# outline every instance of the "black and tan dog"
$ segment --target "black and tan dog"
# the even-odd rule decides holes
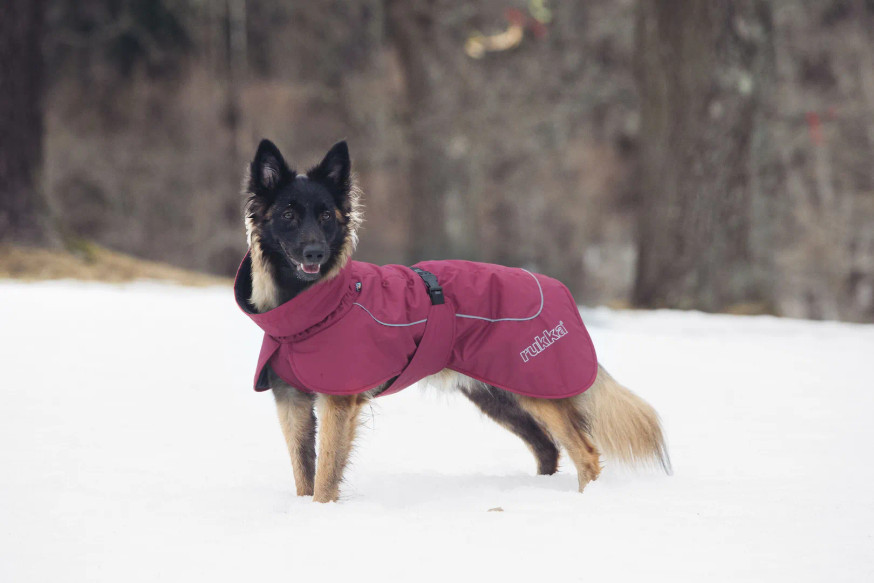
[[[348,150],[344,141],[334,145],[319,165],[302,174],[290,168],[274,144],[265,140],[259,146],[245,182],[247,200],[245,220],[250,251],[251,287],[244,300],[253,313],[263,314],[291,300],[306,289],[318,293],[318,286],[337,276],[350,259],[357,243],[357,231],[361,223],[360,193],[353,181]],[[668,471],[669,463],[658,417],[652,407],[615,381],[603,368],[598,367],[594,383],[585,392],[570,398],[555,399],[535,398],[509,392],[447,369],[428,379],[458,390],[488,416],[521,438],[535,455],[538,474],[555,474],[561,445],[576,467],[580,491],[601,472],[599,449],[617,460],[632,463],[659,463]],[[328,502],[338,499],[339,487],[355,434],[358,415],[364,402],[385,390],[385,385],[354,395],[313,394],[288,385],[267,365],[263,380],[272,389],[292,463],[298,495],[313,495],[315,501]],[[316,456],[316,404],[319,409],[319,452]]]

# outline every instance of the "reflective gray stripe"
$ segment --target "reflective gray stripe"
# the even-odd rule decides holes
[[[411,326],[427,322],[427,318],[416,322],[396,324],[383,322],[378,319],[364,306],[357,302],[352,304],[361,308],[367,312],[373,320],[380,324],[385,326],[396,327],[402,327]]]
[[[544,296],[542,287],[534,274],[524,269],[522,269],[534,279],[539,289],[541,302],[538,311],[532,316],[524,318],[501,318],[493,319],[479,316],[455,313],[455,317],[481,320],[489,322],[518,321],[529,321],[534,319],[539,316],[542,311],[544,304]],[[382,325],[393,327],[403,327],[416,325],[427,322],[427,318],[416,322],[395,324],[383,322],[376,318],[366,307],[356,302],[352,304],[364,309],[373,320]]]
[[[540,292],[540,298],[541,300],[540,307],[534,315],[526,318],[502,318],[492,319],[484,317],[464,314],[455,314],[457,317],[482,320],[490,322],[517,321],[528,321],[536,318],[542,311],[544,304],[544,296],[542,287],[536,277],[530,272],[528,270],[522,269],[532,277],[537,285]]]

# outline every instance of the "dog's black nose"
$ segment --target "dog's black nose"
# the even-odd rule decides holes
[[[303,254],[304,262],[308,264],[321,264],[325,258],[325,248],[323,245],[315,244],[311,244],[304,247]]]

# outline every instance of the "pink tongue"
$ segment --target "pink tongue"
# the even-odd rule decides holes
[[[320,269],[320,264],[302,264],[301,267],[304,272],[310,274],[314,274],[319,273]]]

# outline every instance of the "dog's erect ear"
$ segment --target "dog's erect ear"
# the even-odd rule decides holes
[[[320,181],[327,184],[341,194],[347,194],[351,186],[351,164],[349,154],[348,147],[345,141],[340,141],[333,146],[319,164],[308,172],[309,179]]]
[[[250,182],[249,187],[252,193],[257,194],[269,192],[276,188],[285,173],[289,172],[287,165],[277,147],[269,140],[263,139],[260,143],[250,168]]]

